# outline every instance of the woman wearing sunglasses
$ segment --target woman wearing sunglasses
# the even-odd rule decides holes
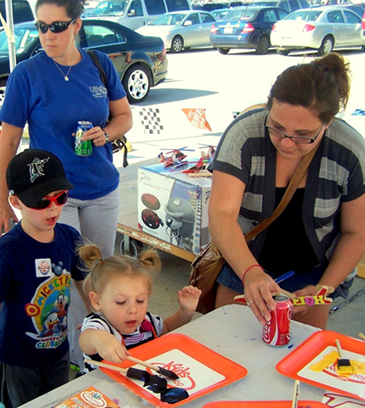
[[[47,150],[55,154],[62,161],[68,178],[74,185],[59,221],[73,226],[86,238],[101,247],[103,256],[113,255],[119,210],[119,173],[113,164],[111,141],[124,135],[132,126],[132,117],[130,108],[118,74],[108,56],[100,52],[96,52],[107,77],[107,90],[101,80],[99,70],[85,51],[76,46],[75,39],[82,27],[80,16],[84,8],[80,0],[38,0],[36,4],[37,27],[41,44],[44,50],[28,60],[17,65],[7,81],[6,98],[1,110],[2,132],[0,140],[0,223],[7,232],[10,218],[17,219],[7,201],[7,190],[4,177],[7,164],[15,154],[22,136],[23,128],[27,122],[29,127],[30,147]],[[78,121],[89,121],[94,126],[84,134],[83,139],[92,139],[93,149],[91,156],[79,156],[75,154],[75,132]],[[78,362],[82,363],[82,355],[80,350]],[[82,320],[84,312],[81,312],[78,320]],[[108,123],[109,113],[111,117]]]
[[[236,295],[244,293],[246,301],[262,325],[270,319],[270,311],[276,307],[270,293],[280,291],[280,287],[298,296],[317,295],[316,285],[326,285],[336,289],[336,294],[346,297],[354,275],[354,270],[365,250],[365,142],[361,135],[345,122],[334,117],[346,107],[350,91],[349,68],[343,57],[334,52],[308,63],[290,67],[279,76],[271,89],[266,106],[248,111],[237,118],[224,133],[212,163],[213,180],[209,209],[209,228],[213,239],[227,262],[219,275],[216,307],[231,303]],[[247,245],[243,235],[272,214],[283,196],[302,157],[317,148],[308,170],[283,213],[267,228]],[[321,306],[294,306],[293,319],[325,329],[330,305]],[[296,274],[278,285],[274,280],[290,270]]]

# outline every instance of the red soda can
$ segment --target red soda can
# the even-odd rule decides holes
[[[287,295],[281,294],[276,294],[272,296],[276,304],[276,309],[271,311],[271,317],[270,321],[266,323],[263,327],[263,334],[262,338],[265,343],[272,346],[283,346],[289,343],[290,339],[290,331],[292,311],[293,306],[291,301]]]

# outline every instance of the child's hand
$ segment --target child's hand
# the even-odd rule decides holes
[[[182,310],[184,310],[195,311],[197,307],[199,299],[201,294],[201,290],[195,287],[191,286],[186,286],[179,291],[177,296],[178,302]]]
[[[99,355],[104,359],[111,362],[118,363],[126,359],[126,356],[130,354],[121,343],[117,339],[114,335],[102,331],[101,329],[97,331],[104,334],[99,338],[96,345],[96,349]]]

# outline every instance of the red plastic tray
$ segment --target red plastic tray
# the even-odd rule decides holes
[[[173,371],[181,378],[178,380],[172,381],[168,381],[168,386],[182,388],[186,389],[189,394],[188,398],[172,405],[161,401],[158,394],[154,394],[143,387],[143,382],[139,381],[134,381],[115,371],[104,368],[99,368],[105,373],[116,381],[121,383],[138,395],[144,398],[156,406],[165,407],[180,406],[240,379],[245,377],[248,373],[246,368],[226,358],[185,335],[179,334],[168,334],[131,350],[132,356],[137,358]],[[126,361],[117,366],[125,368],[133,365],[144,370],[145,368]]]
[[[218,401],[214,402],[211,402],[203,406],[202,408],[291,408],[292,404],[292,401],[246,401],[248,402],[240,401]],[[318,408],[329,407],[324,404],[320,402],[316,401],[298,401],[298,408]]]
[[[344,358],[356,359],[365,362],[365,342],[350,337],[342,334],[329,331],[321,331],[313,334],[300,345],[277,364],[276,368],[278,372],[291,378],[299,380],[314,386],[328,390],[339,392],[339,393],[356,399],[365,400],[365,374],[352,374],[348,376],[341,375],[337,372],[336,367],[338,356],[335,339],[340,341],[344,354]]]

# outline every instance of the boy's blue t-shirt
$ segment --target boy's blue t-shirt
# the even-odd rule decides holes
[[[75,139],[72,134],[76,129],[78,121],[89,121],[95,126],[104,127],[109,116],[109,101],[119,100],[126,96],[125,92],[120,81],[120,77],[111,60],[105,53],[95,51],[106,74],[108,86],[107,90],[101,80],[99,70],[84,50],[79,49],[82,59],[79,63],[72,67],[66,81],[52,59],[42,52],[27,60],[18,64],[14,69],[7,82],[5,99],[0,111],[0,120],[14,126],[23,128],[28,120],[30,141],[30,147],[49,151],[56,155],[62,162],[68,178],[74,186],[74,190],[70,190],[70,197],[85,200],[95,199],[106,195],[118,187],[119,181],[119,173],[113,164],[112,149],[110,142],[101,147],[94,147],[91,156],[81,157],[75,154]],[[59,66],[64,73],[68,72],[68,67]]]
[[[76,247],[81,244],[81,237],[75,229],[65,224],[55,224],[55,240],[50,243],[40,243],[29,236],[22,230],[20,222],[10,231],[0,238],[0,301],[2,305],[0,311],[0,361],[7,364],[23,366],[40,366],[58,361],[69,349],[67,337],[67,315],[70,304],[70,293],[71,278],[78,280],[84,280],[84,274],[79,267],[79,259],[75,251]]]

